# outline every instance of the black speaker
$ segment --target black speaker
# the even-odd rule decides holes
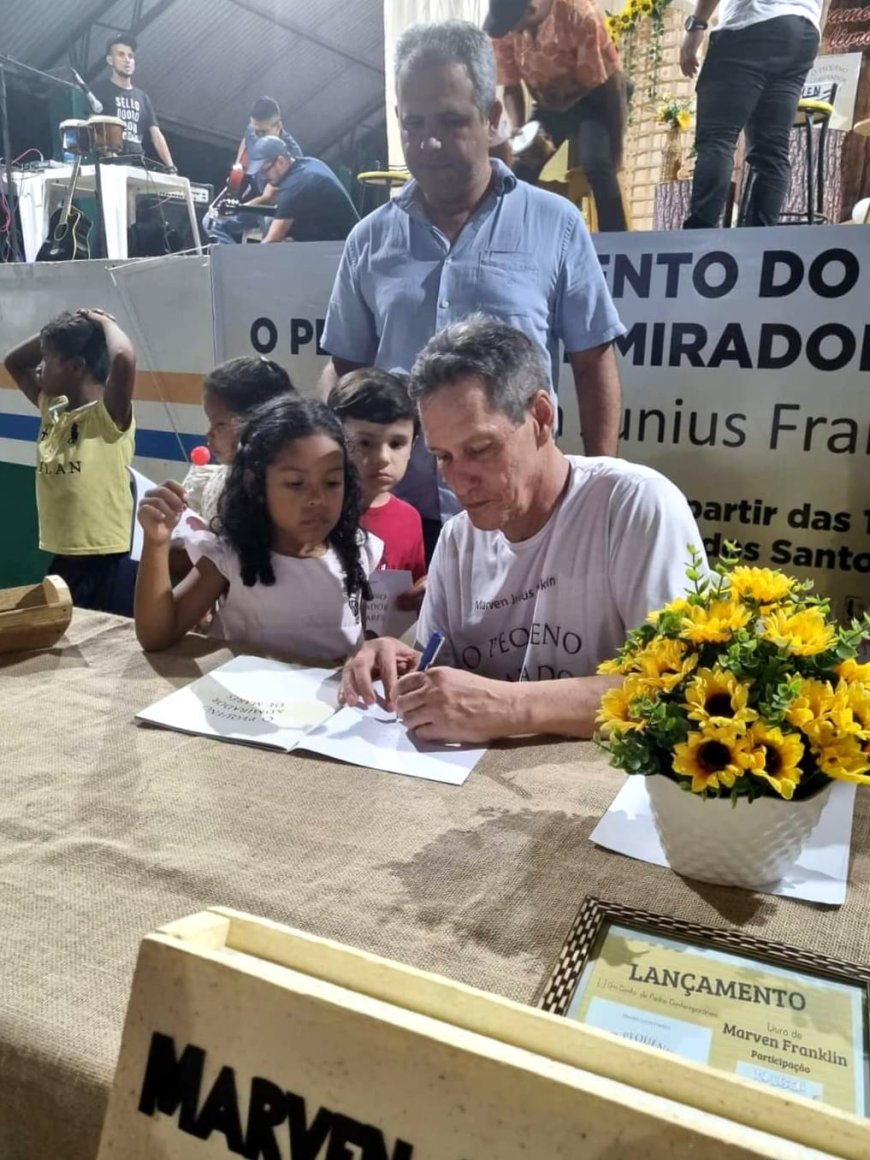
[[[162,197],[152,194],[141,194],[136,196],[136,220],[128,229],[128,256],[133,257],[157,256],[193,248],[195,244],[185,200]]]

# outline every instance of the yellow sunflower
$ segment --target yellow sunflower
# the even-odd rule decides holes
[[[762,605],[772,604],[783,600],[793,592],[794,580],[776,570],[743,566],[736,566],[729,574],[728,581],[731,594],[736,598],[753,600]]]
[[[836,674],[843,680],[850,683],[855,682],[863,682],[870,685],[870,663],[862,664],[851,658],[840,663],[835,670]]]
[[[672,768],[675,773],[692,778],[691,792],[701,793],[708,789],[731,788],[738,777],[742,775],[750,760],[745,737],[731,726],[709,726],[702,731],[689,733],[686,742],[675,745]]]
[[[596,672],[601,675],[624,675],[627,671],[627,662],[619,658],[613,658],[599,663]]]
[[[692,114],[687,110],[679,110],[676,116],[676,123],[680,131],[684,132],[688,130],[692,123]]]
[[[657,624],[661,617],[667,614],[674,613],[681,615],[686,615],[691,606],[690,602],[684,597],[678,597],[661,608],[650,612],[647,617],[647,621],[653,624]]]
[[[845,736],[854,735],[864,739],[866,728],[870,728],[870,693],[858,684],[850,685],[840,680],[835,690],[829,712],[830,719],[837,733]]]
[[[749,685],[739,681],[734,674],[718,667],[699,669],[687,689],[685,707],[689,710],[688,718],[702,723],[709,720],[719,723],[729,719],[736,723],[747,723],[757,718],[757,712],[747,706]]]
[[[752,775],[765,779],[785,800],[790,800],[801,777],[799,762],[804,753],[804,746],[797,734],[789,733],[785,734],[777,727],[769,726],[762,722],[756,722],[751,725],[747,735],[750,751],[751,763],[748,770]]]
[[[727,599],[713,599],[708,606],[691,605],[682,619],[681,638],[696,643],[723,643],[731,640],[732,636],[747,624],[751,618],[751,612],[739,602]]]
[[[835,701],[833,689],[829,682],[809,678],[802,680],[798,695],[791,703],[785,714],[787,721],[806,735],[814,745],[826,744],[834,739],[836,732],[832,717]]]
[[[697,656],[688,653],[685,645],[679,641],[667,638],[654,638],[647,646],[632,658],[631,671],[642,677],[648,689],[670,691],[686,677],[697,666]]]
[[[854,736],[837,738],[829,743],[821,746],[813,746],[813,752],[820,769],[832,779],[870,785],[870,755],[863,750],[860,740]]]
[[[636,677],[629,677],[621,685],[609,690],[602,696],[600,708],[596,717],[597,722],[607,730],[616,729],[621,732],[642,731],[646,726],[646,721],[632,712],[632,705],[640,696],[649,695],[642,682]]]
[[[765,618],[761,636],[795,656],[813,656],[826,651],[836,642],[836,629],[828,623],[820,609],[812,608],[796,611],[791,606],[771,611]]]

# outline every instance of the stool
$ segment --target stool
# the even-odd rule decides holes
[[[575,161],[571,147],[573,142],[565,141],[552,157],[548,160],[541,170],[536,184],[540,187],[565,197],[575,205],[583,214],[590,232],[598,232],[598,214],[591,188],[584,171]],[[629,201],[626,197],[621,173],[618,177],[627,230],[632,230]]]
[[[827,219],[824,214],[824,173],[825,145],[829,123],[834,111],[833,93],[830,100],[802,98],[799,103],[794,127],[805,127],[805,134],[807,161],[807,212],[808,224],[825,223]],[[814,166],[813,126],[817,123],[821,125],[818,146],[818,155]]]
[[[800,99],[792,128],[805,128],[806,160],[806,210],[801,212],[784,211],[780,217],[780,224],[802,224],[805,216],[808,225],[827,223],[827,218],[824,213],[824,178],[825,148],[828,127],[833,114],[837,85],[831,84],[824,86],[812,85],[806,86]],[[744,225],[754,180],[754,175],[750,166],[742,193],[738,216],[738,225]],[[817,156],[813,138],[813,128],[820,124],[820,129]]]
[[[366,171],[357,174],[357,180],[366,188],[383,188],[387,190],[387,200],[391,195],[393,187],[402,186],[410,180],[410,174],[407,170],[397,169]],[[361,216],[365,216],[363,212],[365,208],[365,189],[360,210]]]

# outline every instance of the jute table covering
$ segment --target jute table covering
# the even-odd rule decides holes
[[[524,743],[492,749],[461,789],[331,763],[301,754],[285,755],[136,726],[134,712],[228,659],[230,651],[213,642],[191,637],[166,654],[146,658],[139,650],[129,620],[78,611],[62,644],[49,652],[0,658],[0,739],[3,782],[0,829],[0,1157],[4,1160],[93,1160],[116,1058],[138,944],[143,935],[166,922],[213,905],[225,905],[277,920],[523,1001],[536,1000],[583,897],[590,895],[714,926],[738,925],[750,933],[864,963],[868,956],[870,793],[858,794],[849,895],[845,907],[831,909],[683,881],[670,872],[599,850],[587,838],[622,782],[590,743]]]

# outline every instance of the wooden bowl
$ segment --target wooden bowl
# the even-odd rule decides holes
[[[71,620],[73,608],[72,598],[65,582],[59,576],[47,576],[41,583],[0,590],[0,653],[36,650],[51,647],[62,637]]]

